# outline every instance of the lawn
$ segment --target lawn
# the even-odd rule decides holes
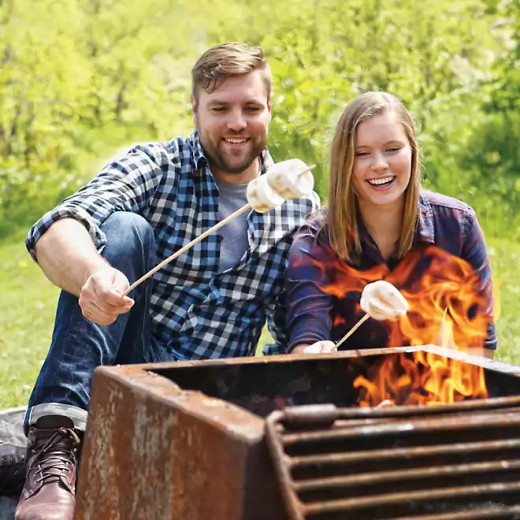
[[[23,243],[24,239],[22,234],[0,244],[0,282],[2,289],[2,297],[0,301],[0,409],[25,404],[49,346],[58,290],[46,279],[27,253]]]
[[[0,242],[0,282],[2,298],[0,300],[0,409],[26,404],[31,389],[48,349],[52,330],[53,319],[58,291],[42,274],[26,252],[23,242],[24,236],[20,234]],[[516,306],[520,300],[520,283],[518,267],[520,263],[520,245],[502,240],[488,240],[494,273],[497,297],[499,349],[495,358],[520,365],[520,320],[516,313]]]

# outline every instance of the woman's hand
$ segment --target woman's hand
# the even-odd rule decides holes
[[[327,340],[323,340],[314,343],[310,345],[306,344],[300,344],[293,348],[291,353],[298,354],[305,354],[328,353],[332,353],[337,351],[335,343],[331,341]]]

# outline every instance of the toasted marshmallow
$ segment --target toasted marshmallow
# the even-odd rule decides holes
[[[266,212],[280,205],[286,200],[290,200],[310,195],[314,185],[314,179],[310,171],[306,171],[307,165],[302,161],[298,159],[292,159],[274,164],[266,173],[256,178],[249,183],[247,191],[247,198],[249,203],[254,210],[261,213]]]
[[[267,173],[256,178],[249,183],[246,194],[248,202],[255,211],[262,213],[269,211],[274,208],[281,205],[285,199],[275,192],[270,186],[267,179]]]
[[[296,159],[291,159],[274,164],[265,174],[271,188],[286,200],[296,199],[302,197],[307,196],[312,192],[314,185],[314,179],[310,170],[306,172],[307,166],[303,161]]]
[[[394,320],[407,313],[408,307],[408,302],[402,295],[397,288],[387,281],[381,280],[366,285],[362,293],[360,305],[363,311],[376,320]]]

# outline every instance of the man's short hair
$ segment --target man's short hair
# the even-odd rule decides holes
[[[238,42],[233,42],[215,46],[207,50],[197,61],[192,69],[192,93],[196,99],[200,88],[211,94],[218,86],[221,81],[229,77],[246,74],[255,70],[259,70],[263,72],[263,77],[266,87],[267,98],[269,98],[271,94],[272,77],[270,68],[265,57],[263,49],[258,46],[250,46],[244,43]]]

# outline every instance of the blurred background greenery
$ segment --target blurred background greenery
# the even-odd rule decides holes
[[[2,296],[0,303],[0,407],[24,404],[48,346],[57,291],[44,279],[23,249],[23,235],[36,218],[91,178],[108,159],[138,141],[165,140],[191,132],[190,69],[197,57],[209,46],[228,41],[244,41],[264,47],[274,74],[270,150],[276,161],[296,156],[314,165],[318,192],[326,201],[328,150],[334,126],[343,107],[355,94],[367,90],[386,90],[398,95],[413,112],[421,130],[425,185],[464,200],[476,209],[490,248],[499,305],[499,359],[520,363],[520,326],[516,313],[520,244],[520,0],[291,0],[279,1],[125,0],[0,0],[0,248]]]

